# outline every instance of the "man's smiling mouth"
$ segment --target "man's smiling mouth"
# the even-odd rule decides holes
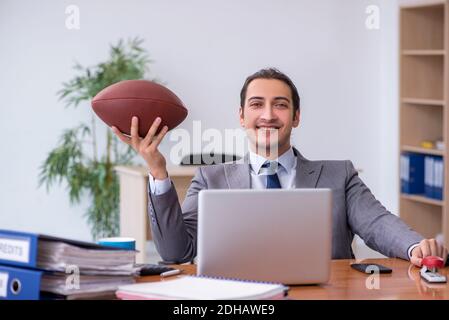
[[[280,129],[280,126],[272,126],[266,125],[262,125],[260,126],[256,126],[256,129],[269,130],[276,130]]]

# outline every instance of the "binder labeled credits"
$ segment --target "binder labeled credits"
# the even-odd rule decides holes
[[[37,253],[38,235],[32,234],[22,233],[4,230],[0,230],[0,264],[4,264],[28,267],[37,267],[37,263],[36,259]]]
[[[4,266],[0,266],[0,300],[4,299],[13,300],[37,300],[40,296],[40,288],[42,275],[41,271],[10,267]]]

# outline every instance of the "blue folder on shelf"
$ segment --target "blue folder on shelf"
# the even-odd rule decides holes
[[[439,156],[425,156],[425,196],[434,199],[439,200],[443,200],[444,178],[444,165],[443,158]]]
[[[425,167],[424,155],[420,154],[410,153],[403,153],[400,160],[401,164],[400,168],[401,184],[401,192],[405,194],[424,194],[425,190],[424,177],[424,165]]]
[[[0,265],[0,300],[4,299],[11,300],[38,300],[40,297],[40,289],[42,273],[41,271],[19,268],[3,266]]]
[[[433,190],[433,198],[438,200],[442,200],[443,198],[443,193],[444,175],[443,177],[444,171],[444,166],[442,157],[434,157],[434,164],[433,173],[434,177]]]
[[[429,198],[433,198],[434,196],[434,169],[433,171],[434,165],[434,157],[432,156],[426,156],[425,159],[425,196]]]

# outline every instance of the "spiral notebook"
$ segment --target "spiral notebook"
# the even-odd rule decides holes
[[[119,299],[128,300],[265,300],[282,299],[286,297],[289,288],[280,284],[228,279],[203,277],[204,276],[184,276],[171,280],[148,283],[141,283],[137,284],[120,286],[116,294]]]

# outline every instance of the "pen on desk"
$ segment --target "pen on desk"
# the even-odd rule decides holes
[[[180,274],[183,270],[177,269],[173,270],[172,270],[164,272],[159,275],[162,277],[167,277]]]

